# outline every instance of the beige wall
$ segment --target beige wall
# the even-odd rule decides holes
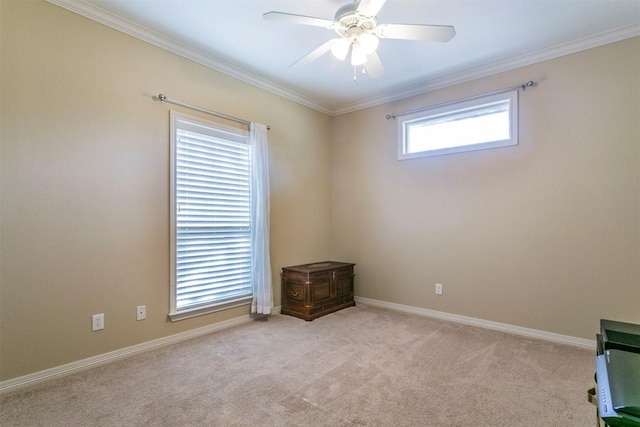
[[[43,1],[1,0],[1,14],[1,234],[0,379],[5,380],[249,313],[245,307],[174,323],[167,322],[169,299],[169,109],[182,109],[150,100],[152,95],[162,92],[171,97],[272,126],[270,133],[272,265],[276,305],[280,304],[279,267],[330,258],[330,117],[241,82]],[[105,313],[105,331],[92,333],[90,327],[93,313]],[[147,321],[135,321],[135,307],[147,304]]]
[[[640,38],[636,37],[420,96],[334,118],[332,158],[333,189],[332,240],[334,257],[357,263],[356,292],[359,296],[594,340],[600,317],[640,323],[640,180]],[[520,94],[520,135],[519,146],[404,161],[396,160],[396,123],[385,115],[510,87],[532,79],[540,86]],[[444,284],[444,296],[434,295],[434,283]]]
[[[632,39],[375,108],[331,118],[251,86],[42,1],[0,0],[0,105],[0,381],[243,315],[247,307],[173,323],[167,322],[169,269],[168,152],[168,110],[175,107],[150,101],[158,93],[273,126],[270,133],[272,266],[276,304],[280,303],[279,268],[286,265],[331,258],[357,263],[356,293],[360,296],[591,339],[601,317],[640,322],[640,38]],[[396,161],[396,124],[384,115],[511,86],[532,79],[541,85],[520,95],[520,146],[407,161]],[[90,315],[104,311],[106,330],[90,332]],[[135,322],[135,306],[147,304],[147,321]],[[432,290],[436,282],[444,283],[444,296],[436,297]]]

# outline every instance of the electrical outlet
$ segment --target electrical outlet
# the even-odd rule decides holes
[[[443,286],[442,284],[436,283],[435,286],[435,293],[438,295],[443,295]]]
[[[101,313],[100,314],[96,314],[92,316],[92,331],[104,330],[104,315],[105,314]]]
[[[146,305],[141,305],[143,306],[137,306],[136,311],[136,317],[138,321],[146,319]]]

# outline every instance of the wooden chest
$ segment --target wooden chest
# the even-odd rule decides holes
[[[282,304],[281,313],[298,317],[308,321],[329,313],[351,306],[355,306],[354,295],[354,264],[330,261],[307,264],[282,268]]]

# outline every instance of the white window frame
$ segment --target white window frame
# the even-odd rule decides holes
[[[517,145],[518,143],[518,90],[475,97],[464,100],[443,104],[404,115],[398,118],[398,160],[403,160],[457,153]],[[410,143],[409,138],[411,126],[433,123],[474,111],[481,111],[483,107],[502,102],[507,103],[509,112],[509,124],[508,137],[505,139],[476,142],[444,148],[427,149],[423,151],[409,152]]]
[[[177,295],[178,287],[178,264],[177,257],[178,233],[177,226],[178,214],[177,181],[178,176],[177,165],[178,154],[177,149],[178,131],[181,123],[187,123],[195,128],[201,127],[204,133],[208,127],[220,133],[228,131],[230,135],[247,134],[246,143],[250,148],[249,132],[208,121],[171,111],[170,116],[170,244],[170,298],[169,317],[171,321],[175,321],[236,307],[252,304],[253,292],[252,286],[248,293],[235,297],[213,301],[184,308],[178,307]]]

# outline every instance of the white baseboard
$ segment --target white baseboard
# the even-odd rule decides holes
[[[143,353],[152,350],[249,322],[251,319],[250,314],[236,318],[135,345],[56,367],[0,382],[0,394],[6,393],[93,368]],[[501,331],[594,350],[597,346],[594,341],[490,321],[464,316],[366,298],[362,297],[355,297],[356,303],[373,306],[414,314]],[[281,305],[273,308],[272,313],[278,315],[281,311]]]
[[[363,297],[355,296],[356,303],[384,308],[414,314],[437,318],[443,320],[491,329],[534,338],[588,349],[596,351],[596,341],[527,328],[475,318],[416,307],[387,302]]]
[[[149,351],[218,331],[248,322],[251,320],[250,314],[240,317],[168,336],[121,349],[84,359],[63,365],[26,375],[0,382],[0,394],[13,391],[86,370],[140,354]],[[279,314],[279,307],[273,310]]]
[[[0,394],[6,393],[86,370],[137,355],[149,351],[218,331],[251,321],[251,315],[245,315],[225,321],[213,324],[150,341],[99,355],[66,364],[34,373],[0,382]],[[278,315],[281,311],[281,306],[277,306],[272,309],[272,314]]]

